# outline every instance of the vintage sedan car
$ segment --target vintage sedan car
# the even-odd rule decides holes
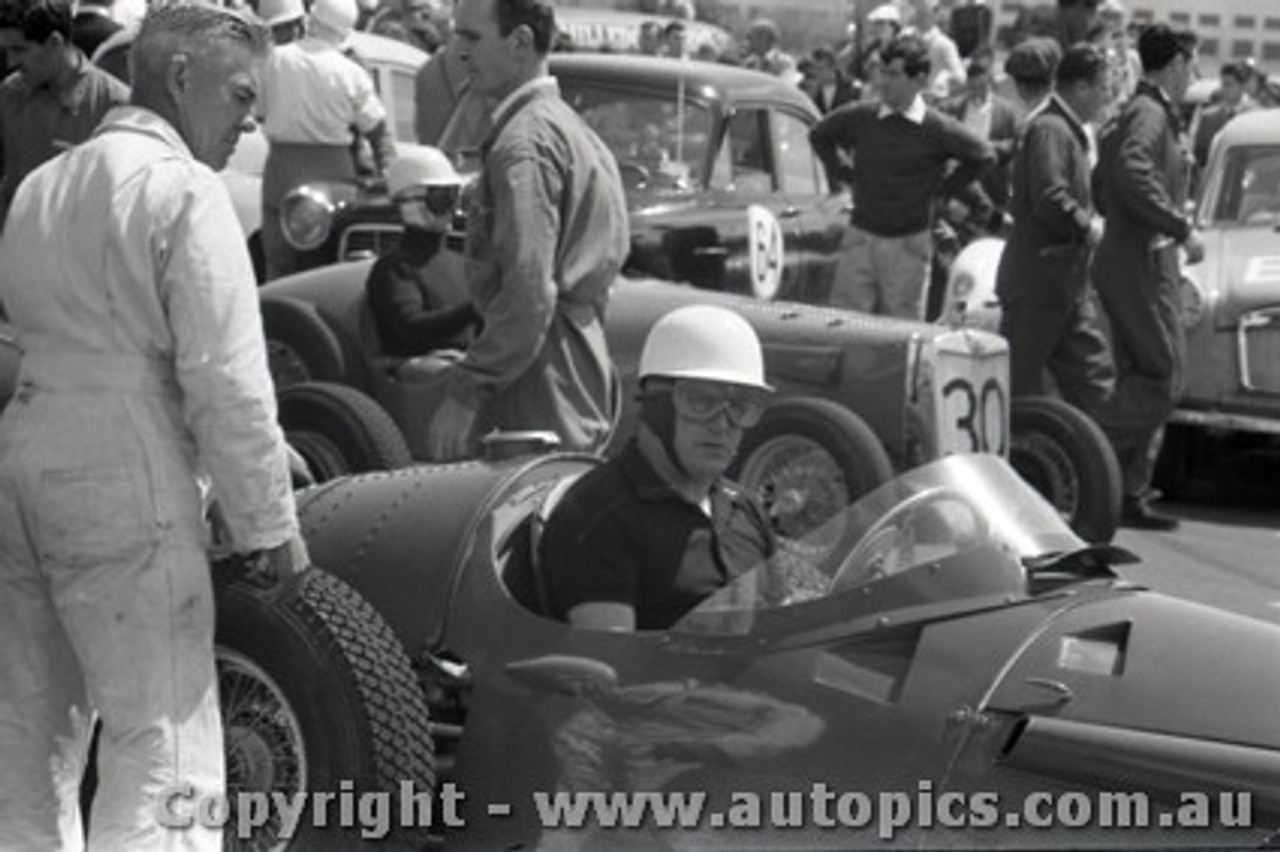
[[[1270,109],[1242,114],[1223,128],[1214,143],[1195,210],[1207,253],[1202,263],[1184,267],[1181,291],[1187,350],[1184,393],[1171,419],[1157,473],[1160,487],[1171,497],[1184,487],[1195,463],[1206,459],[1212,446],[1248,451],[1233,457],[1248,458],[1248,452],[1273,452],[1280,448],[1280,225],[1280,110]],[[993,330],[998,325],[999,307],[994,296],[994,277],[1003,243],[987,238],[967,247],[953,268],[944,310],[944,322]]]
[[[633,248],[628,264],[631,271],[711,289],[819,304],[825,301],[832,281],[836,253],[846,227],[850,200],[848,194],[831,194],[823,168],[808,144],[808,131],[819,115],[807,96],[771,75],[711,63],[615,54],[552,54],[550,65],[564,95],[613,150],[627,185]],[[383,252],[399,236],[399,220],[382,187],[345,184],[307,184],[295,191],[282,214],[286,236],[298,251],[302,268]],[[470,164],[476,160],[468,151],[453,152]]]
[[[319,797],[289,835],[284,809],[240,806],[228,826],[229,849],[354,849],[363,831],[383,848],[417,850],[433,839],[449,849],[1198,848],[1260,848],[1280,825],[1280,718],[1272,711],[1280,688],[1280,626],[1151,592],[1115,574],[1112,566],[1135,558],[1116,548],[1088,546],[997,455],[953,455],[915,469],[874,492],[775,560],[746,573],[666,630],[617,633],[574,628],[549,616],[540,594],[539,533],[569,483],[600,462],[587,456],[553,455],[415,468],[336,480],[299,493],[302,528],[317,569],[285,588],[261,588],[230,570],[218,570],[217,650],[230,791],[293,802],[300,793],[328,793],[328,828],[315,828]],[[637,828],[592,809],[592,798],[639,792]],[[663,801],[689,803],[678,826],[663,825]],[[349,801],[347,830],[334,827],[343,795]]]
[[[639,357],[645,335],[656,320],[673,308],[692,303],[723,304],[745,316],[762,339],[769,379],[781,392],[759,425],[747,435],[738,476],[764,497],[781,528],[806,527],[878,484],[893,469],[902,470],[949,453],[1013,451],[1014,463],[1046,492],[1088,541],[1110,540],[1118,517],[1119,479],[1105,441],[1087,417],[1053,399],[1020,402],[1013,414],[1019,429],[1010,441],[1006,344],[993,334],[728,293],[718,293],[655,279],[622,276],[611,293],[606,325],[612,355],[622,380],[622,414],[613,447],[632,433]],[[427,459],[425,428],[441,398],[439,384],[403,375],[403,361],[384,356],[364,294],[369,260],[331,266],[269,282],[260,292],[272,372],[282,392],[282,414],[293,439],[322,477],[402,463],[408,457]]]

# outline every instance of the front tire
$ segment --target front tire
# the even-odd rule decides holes
[[[278,396],[279,420],[289,444],[303,457],[313,478],[321,482],[352,473],[396,469],[408,466],[412,460],[405,438],[396,423],[376,401],[354,388],[323,382],[310,382],[281,388]]]
[[[431,796],[435,782],[434,756],[426,700],[405,652],[384,620],[359,594],[337,578],[316,568],[274,590],[263,591],[227,565],[214,567],[218,612],[216,651],[227,763],[228,799],[234,810],[238,793],[294,794],[332,792],[356,801],[367,792],[388,797],[390,832],[375,848],[406,851],[423,847],[429,826],[401,826],[400,815],[407,784],[418,801]],[[301,852],[361,849],[360,826],[338,827],[338,808],[331,803],[326,814],[328,827],[317,828],[321,813],[307,807],[292,838],[281,836],[282,823],[278,811],[249,837],[236,837],[234,812],[227,826],[224,848],[236,852]]]
[[[1122,483],[1118,462],[1106,436],[1089,416],[1062,400],[1050,397],[1018,397],[1012,402],[1010,462],[1017,472],[1052,504],[1080,537],[1091,543],[1106,543],[1114,537],[1119,523]]]

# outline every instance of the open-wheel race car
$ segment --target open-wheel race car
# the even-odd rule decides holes
[[[780,390],[761,423],[747,434],[735,477],[763,498],[780,529],[807,528],[877,485],[892,473],[950,453],[987,452],[1011,455],[1015,466],[1049,497],[1087,541],[1107,541],[1114,535],[1119,510],[1119,479],[1112,453],[1095,425],[1072,407],[1055,400],[1019,400],[1010,413],[1007,392],[1007,346],[1001,338],[988,333],[705,290],[653,279],[622,277],[612,288],[606,324],[610,353],[622,380],[622,414],[611,452],[634,432],[639,354],[647,331],[664,313],[692,303],[725,305],[747,318],[762,341],[769,381]],[[260,290],[271,369],[280,394],[282,420],[291,439],[322,479],[342,473],[401,466],[411,459],[427,460],[426,428],[442,397],[440,383],[405,375],[403,360],[385,356],[365,294],[368,261],[335,265],[270,282]]]
[[[1279,625],[1167,597],[1121,579],[1110,566],[1135,558],[1112,546],[1086,545],[999,456],[953,455],[907,471],[711,596],[669,629],[623,633],[576,628],[546,615],[540,533],[571,481],[601,462],[594,457],[554,454],[411,468],[342,478],[300,492],[300,519],[316,569],[284,588],[265,592],[231,573],[219,573],[218,654],[232,791],[293,795],[306,792],[386,793],[394,797],[376,849],[419,849],[442,840],[445,849],[747,849],[1260,846],[1280,825]],[[315,829],[308,814],[291,840],[278,812],[230,849],[359,849],[357,829]],[[590,797],[643,792],[637,826],[611,828]],[[689,804],[676,828],[663,827],[657,797],[678,795]],[[582,826],[569,828],[574,801],[586,802]],[[434,808],[421,804],[433,785],[443,794]]]

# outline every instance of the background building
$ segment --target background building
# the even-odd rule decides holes
[[[1163,22],[1192,30],[1201,40],[1202,71],[1207,76],[1216,76],[1217,66],[1228,60],[1251,58],[1263,69],[1272,74],[1280,74],[1280,3],[1275,0],[1124,0],[1132,19],[1139,23]],[[996,12],[997,27],[1011,24],[1019,11],[1026,5],[1040,5],[1016,0],[987,0]]]

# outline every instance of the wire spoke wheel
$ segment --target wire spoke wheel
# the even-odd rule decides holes
[[[237,812],[241,793],[280,796],[292,801],[295,795],[308,789],[307,752],[300,722],[280,687],[263,669],[246,656],[220,645],[216,650],[221,709],[223,718],[229,816],[228,829],[240,824]],[[248,838],[237,837],[232,829],[224,832],[224,848],[238,852],[277,852],[288,847],[289,838],[280,837],[282,828],[278,810],[272,807],[265,823]]]

